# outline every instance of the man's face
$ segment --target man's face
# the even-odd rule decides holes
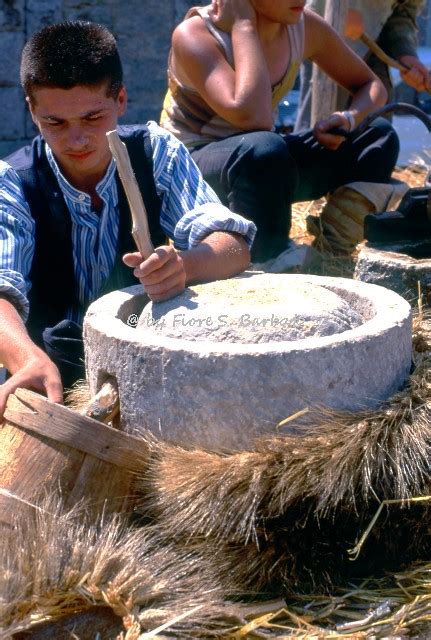
[[[37,88],[28,102],[33,119],[43,137],[50,147],[65,177],[75,186],[79,188],[87,184],[96,184],[103,176],[112,157],[109,149],[106,132],[116,128],[118,118],[125,112],[127,100],[126,90],[122,88],[117,98],[109,97],[107,93],[107,84],[103,83],[95,86],[78,85],[70,89],[52,88]]]

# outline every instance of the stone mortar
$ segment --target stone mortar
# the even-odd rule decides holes
[[[308,307],[303,305],[299,314],[290,313],[285,338],[276,324],[274,340],[268,332],[264,342],[259,342],[260,331],[240,332],[247,341],[239,342],[237,327],[230,333],[171,336],[153,325],[134,328],[148,300],[140,285],[109,294],[91,305],[85,318],[84,331],[87,370],[91,391],[95,392],[108,374],[116,376],[119,388],[123,426],[127,432],[150,430],[168,440],[217,448],[248,448],[256,437],[277,432],[276,425],[285,418],[307,407],[322,406],[351,410],[376,406],[400,388],[408,377],[411,361],[411,310],[409,304],[398,295],[384,288],[347,279],[285,274],[250,274],[231,281],[233,287],[238,289],[238,282],[250,283],[264,297],[269,297],[265,317],[278,316],[284,310],[279,301],[302,288],[326,290],[328,300],[333,299],[324,312],[341,319],[339,326],[323,329],[323,335],[309,335],[307,322],[303,337],[298,339],[297,319]],[[231,313],[234,326],[244,309],[239,308],[236,315],[226,296],[218,296],[212,284],[192,288],[171,302],[147,306],[140,322],[146,325],[145,314],[161,318],[160,309],[164,304],[170,314],[177,308],[181,312],[208,287],[215,292],[210,298],[209,315]],[[263,305],[250,304],[249,315],[262,319]],[[274,300],[268,293],[268,282],[281,294]],[[225,281],[219,285],[225,292],[230,282]],[[342,299],[339,304],[335,299],[335,293]],[[346,307],[352,310],[346,317]]]
[[[408,241],[401,243],[379,244],[364,243],[359,253],[357,264],[355,269],[354,278],[360,281],[383,286],[396,292],[412,304],[416,303],[418,299],[418,282],[420,283],[425,302],[431,305],[431,239]]]

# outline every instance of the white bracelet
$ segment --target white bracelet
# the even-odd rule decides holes
[[[356,125],[355,118],[352,111],[348,110],[346,111],[342,111],[341,114],[348,120],[349,124],[349,131],[352,131],[355,127]]]

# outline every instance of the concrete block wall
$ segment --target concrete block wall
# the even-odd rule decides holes
[[[125,80],[129,95],[129,107],[123,122],[135,123],[144,122],[150,119],[158,120],[166,85],[166,67],[171,33],[189,7],[199,3],[188,0],[129,0],[125,2],[118,0],[0,0],[0,158],[28,141],[36,132],[28,113],[19,81],[19,65],[22,48],[30,35],[47,24],[59,21],[81,19],[98,22],[108,27],[117,37],[124,68]]]

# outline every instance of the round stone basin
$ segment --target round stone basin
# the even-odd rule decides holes
[[[293,281],[286,287],[280,286],[279,278],[266,274],[251,278],[240,278],[192,287],[172,300],[161,303],[150,303],[143,308],[136,330],[155,333],[160,336],[195,341],[242,343],[262,343],[300,340],[309,337],[319,337],[341,333],[361,325],[364,319],[360,312],[339,294],[324,287],[316,285],[310,287],[309,282]]]
[[[431,305],[431,242],[428,238],[422,240],[383,244],[365,243],[360,250],[354,276],[358,280],[383,286],[396,292],[412,303],[417,303],[420,284],[423,301]]]
[[[229,280],[191,287],[181,295],[165,303],[151,303],[140,285],[109,294],[90,305],[84,324],[87,373],[92,393],[96,391],[108,375],[116,377],[119,386],[122,420],[126,432],[150,430],[163,438],[182,443],[218,448],[248,448],[256,437],[277,433],[277,423],[302,409],[321,406],[350,410],[376,406],[400,388],[408,377],[411,360],[411,306],[398,295],[384,288],[346,279],[298,275],[253,273]]]

